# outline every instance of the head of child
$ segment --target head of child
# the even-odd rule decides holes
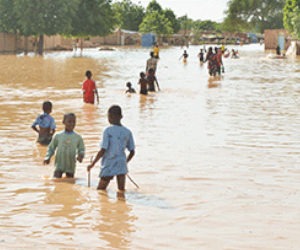
[[[87,70],[85,74],[85,75],[89,80],[92,76],[92,72],[89,70]]]
[[[120,125],[122,123],[120,122],[122,118],[122,112],[121,107],[117,105],[115,105],[111,106],[108,110],[108,119],[110,124],[116,125]]]
[[[50,114],[52,111],[52,103],[49,101],[45,101],[42,106],[44,113]]]
[[[132,85],[131,82],[127,82],[126,85],[129,89],[130,89]]]
[[[140,78],[145,78],[145,73],[143,72],[140,73]]]
[[[65,126],[65,131],[68,132],[72,132],[74,130],[76,123],[76,115],[73,113],[68,113],[64,115],[63,119],[63,123]]]

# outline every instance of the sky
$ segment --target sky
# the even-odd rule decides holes
[[[160,4],[163,9],[170,8],[175,14],[178,17],[185,15],[194,20],[210,20],[218,22],[222,22],[225,16],[224,12],[227,8],[227,3],[230,0],[155,0]],[[131,0],[133,3],[142,5],[143,7],[147,7],[147,6],[151,0]]]

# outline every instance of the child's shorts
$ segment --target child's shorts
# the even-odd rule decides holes
[[[60,170],[55,170],[54,175],[52,175],[56,178],[62,178],[62,176],[64,172]],[[66,173],[66,177],[70,178],[74,178],[74,173]]]

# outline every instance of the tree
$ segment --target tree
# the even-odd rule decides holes
[[[123,29],[138,31],[140,23],[142,22],[143,18],[145,15],[145,11],[143,7],[139,5],[134,4],[129,0],[122,0],[121,2],[117,2],[112,5],[112,8],[115,14],[117,22],[118,25]]]
[[[241,30],[250,29],[263,33],[264,29],[277,28],[283,28],[283,16],[282,11],[285,1],[286,0],[230,0],[228,4],[228,9],[226,12],[227,15],[224,22],[224,28],[227,30],[233,30],[237,31]]]
[[[151,12],[146,14],[144,18],[142,23],[140,24],[139,29],[140,32],[145,33],[151,32],[156,34],[160,36],[160,35],[167,34],[172,34],[173,32],[172,26],[170,22],[164,15],[165,14],[161,14],[157,11],[153,11]]]
[[[164,34],[172,34],[173,30],[172,25],[168,18],[166,18],[165,14],[162,9],[160,5],[155,1],[157,0],[152,0],[148,5],[146,9],[146,13],[141,24],[140,23],[139,30],[140,32],[145,33],[151,32],[156,34],[160,36]]]
[[[76,14],[73,16],[72,25],[72,31],[69,33],[73,36],[80,37],[80,38],[84,37],[93,36],[103,36],[111,33],[116,23],[116,19],[113,12],[110,4],[110,0],[79,0],[79,3]]]
[[[183,16],[178,18],[178,20],[180,24],[180,28],[183,32],[184,40],[184,42],[187,46],[189,41],[189,36],[193,27],[193,20],[187,17],[189,16],[185,15]]]
[[[14,17],[17,21],[17,27],[19,31],[22,35],[29,36],[31,35],[39,37],[38,52],[41,56],[43,53],[43,41],[44,35],[49,35],[62,34],[70,32],[72,27],[71,25],[71,21],[77,7],[77,0],[71,0],[73,1],[65,0],[11,0],[13,3],[12,13],[15,13]]]
[[[146,13],[147,13],[151,12],[156,11],[161,14],[163,11],[162,7],[160,5],[156,0],[152,0],[148,5],[146,9]]]
[[[81,52],[83,49],[83,38],[91,36],[104,36],[112,32],[117,22],[115,15],[110,4],[110,0],[79,0],[79,3],[77,11],[72,21],[72,31],[68,34],[74,37],[81,38],[81,44],[80,42]]]
[[[284,23],[284,27],[292,34],[299,38],[300,38],[300,0],[287,0],[284,7],[284,17],[283,19]]]
[[[180,24],[174,13],[171,9],[167,9],[163,11],[165,16],[170,22],[174,33],[177,33],[180,29]]]
[[[193,30],[206,31],[217,31],[219,28],[219,24],[215,22],[210,20],[206,20],[202,21],[200,20],[196,20],[198,21],[194,21],[192,26],[193,28]]]
[[[20,29],[16,16],[15,10],[14,7],[14,2],[11,0],[0,0],[0,31],[3,32],[13,33],[16,34]]]

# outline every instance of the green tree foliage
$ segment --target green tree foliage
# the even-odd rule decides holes
[[[156,0],[152,0],[148,5],[146,9],[146,12],[149,13],[155,11],[159,12],[160,13],[164,12],[163,11],[162,7],[160,5]]]
[[[297,37],[300,38],[300,0],[288,0],[285,2],[284,11],[284,20],[283,18],[284,23],[284,27],[291,33]]]
[[[110,4],[110,0],[79,0],[77,11],[73,16],[72,25],[72,29],[69,34],[76,37],[101,36],[111,33],[116,23],[116,19],[113,12],[112,8]],[[69,1],[71,2],[75,0]]]
[[[263,33],[264,29],[279,28],[283,28],[283,17],[282,10],[285,4],[285,0],[230,0],[228,3],[228,9],[226,13],[227,15],[224,22],[224,29],[231,31],[238,31],[249,30],[249,29]]]
[[[0,31],[2,32],[6,32],[17,33],[19,29],[20,30],[14,7],[14,1],[10,0],[0,0]]]
[[[178,20],[180,24],[180,29],[183,30],[187,31],[188,30],[192,30],[194,21],[191,19],[187,17],[189,16],[185,15],[180,17],[179,16]]]
[[[123,29],[138,31],[140,23],[141,23],[145,14],[145,10],[142,6],[134,4],[129,0],[122,0],[121,2],[117,2],[112,5],[113,10],[115,14],[117,20],[117,24]]]
[[[71,21],[77,7],[77,0],[70,1],[68,0],[12,0],[13,5],[11,11],[14,15],[14,17],[17,21],[16,27],[18,28],[18,32],[23,35],[28,36],[39,36],[38,49],[38,53],[43,55],[43,43],[44,35],[51,35],[67,33],[71,31]]]
[[[210,20],[206,20],[202,21],[201,20],[197,20],[193,22],[193,30],[206,31],[217,31],[219,28],[219,24],[215,22]]]
[[[168,34],[172,34],[173,32],[172,26],[169,20],[162,14],[157,11],[153,11],[146,14],[142,22],[139,27],[139,31],[142,33],[154,33],[158,35]]]
[[[12,0],[14,3],[14,7],[12,11],[15,12],[15,18],[18,20],[18,24],[20,28],[20,33],[28,36],[31,35],[50,35],[61,34],[70,32],[72,28],[71,23],[72,18],[77,8],[77,0],[71,0],[73,1],[65,0]]]
[[[170,22],[174,33],[177,33],[180,29],[180,23],[176,17],[176,16],[172,10],[171,9],[167,9],[163,11],[165,16]]]
[[[139,26],[139,31],[142,33],[150,33],[148,32],[154,33],[158,35],[168,34],[172,34],[174,32],[173,29],[171,21],[165,16],[165,13],[159,4],[154,0],[152,0],[148,5],[146,9],[146,13],[141,24]]]

